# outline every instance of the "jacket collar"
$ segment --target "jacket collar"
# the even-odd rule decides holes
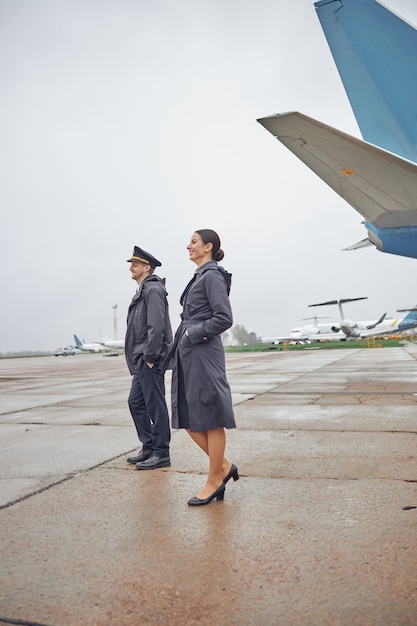
[[[211,269],[213,267],[217,268],[218,266],[217,262],[213,260],[206,263],[201,266],[195,271],[195,275],[198,276],[204,273],[207,269]]]

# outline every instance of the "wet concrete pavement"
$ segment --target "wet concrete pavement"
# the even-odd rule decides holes
[[[108,358],[98,355],[0,360],[0,526],[0,623],[39,624],[50,626],[162,625],[265,625],[416,626],[417,617],[417,347],[410,344],[400,348],[228,354],[227,363],[238,428],[228,432],[227,456],[239,466],[241,481],[228,483],[224,501],[197,508],[187,507],[187,500],[203,486],[207,460],[182,430],[172,432],[171,468],[141,473],[125,462],[129,452],[139,447],[126,403],[130,382],[123,356]]]

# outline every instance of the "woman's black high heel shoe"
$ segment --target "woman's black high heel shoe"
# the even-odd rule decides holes
[[[204,499],[200,499],[196,496],[192,498],[188,501],[188,506],[199,506],[209,504],[212,500],[216,499],[217,501],[221,501],[224,499],[225,487],[224,481],[208,498]]]
[[[225,478],[224,477],[223,481],[225,485],[233,476],[233,480],[236,481],[240,478],[238,473],[238,469],[236,465],[232,463],[229,471]]]

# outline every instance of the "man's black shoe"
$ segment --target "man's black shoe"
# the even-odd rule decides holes
[[[136,469],[141,470],[149,470],[166,467],[170,467],[171,463],[170,462],[170,456],[164,457],[160,457],[153,455],[148,458],[148,459],[141,462],[136,463]]]
[[[131,464],[135,464],[146,460],[152,456],[152,450],[150,449],[142,449],[136,456],[132,456],[127,458],[127,462]]]

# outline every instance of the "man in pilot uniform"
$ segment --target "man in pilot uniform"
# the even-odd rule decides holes
[[[138,287],[129,307],[127,319],[127,327],[125,341],[125,356],[132,379],[130,394],[128,400],[129,407],[142,447],[138,454],[127,458],[128,462],[135,465],[138,470],[153,469],[170,466],[170,433],[169,416],[165,398],[165,386],[164,377],[172,344],[172,331],[170,322],[165,281],[154,274],[154,269],[162,264],[153,256],[136,245],[129,261],[132,279],[137,282]]]

